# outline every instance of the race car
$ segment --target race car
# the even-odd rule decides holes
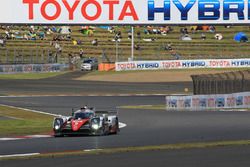
[[[93,108],[84,107],[79,110],[75,111],[72,112],[72,116],[59,116],[55,118],[54,117],[53,127],[54,135],[55,137],[59,137],[67,135],[101,135],[116,134],[120,131],[119,127],[119,123],[118,119],[117,112],[103,111],[97,111]]]

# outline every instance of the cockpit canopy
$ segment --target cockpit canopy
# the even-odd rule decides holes
[[[92,112],[75,112],[73,116],[74,121],[75,120],[80,119],[88,119],[94,116],[94,113]]]

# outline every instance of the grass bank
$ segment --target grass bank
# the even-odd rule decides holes
[[[40,134],[47,133],[51,132],[52,128],[53,116],[33,112],[15,108],[3,106],[0,105],[0,117],[3,117],[7,119],[4,119],[0,120],[0,136],[6,137],[7,136],[29,135],[36,134]]]
[[[47,73],[29,73],[13,74],[2,74],[0,75],[0,79],[42,79],[58,76],[66,73],[68,72],[51,72]]]

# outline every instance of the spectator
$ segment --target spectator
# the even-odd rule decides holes
[[[222,34],[218,33],[219,34],[215,34],[215,36],[214,36],[216,40],[222,40],[223,38]]]
[[[141,34],[139,30],[137,33],[137,37],[140,41],[141,39]]]
[[[77,41],[73,39],[72,43],[74,44],[72,45],[77,45]]]
[[[77,45],[81,45],[82,43],[82,41],[81,40],[77,40]]]
[[[171,44],[170,43],[165,46],[165,50],[172,51],[173,49]]]
[[[84,58],[84,54],[83,49],[80,49],[79,51],[79,55],[81,59]]]
[[[201,39],[204,40],[206,40],[206,36],[203,32],[201,35]]]
[[[176,60],[179,60],[180,59],[180,55],[174,50],[171,50],[170,53]]]
[[[71,40],[71,35],[69,34],[66,35],[66,40]]]
[[[209,26],[209,31],[213,33],[215,33],[216,32],[216,28],[213,26]]]
[[[131,40],[132,38],[132,33],[130,31],[128,34],[128,39]]]
[[[3,48],[5,45],[5,41],[2,37],[0,40],[0,44]]]
[[[112,41],[116,42],[120,42],[121,40],[121,35],[118,34],[120,33],[117,33]]]
[[[28,40],[30,39],[28,37],[27,34],[24,34],[23,37],[23,39]]]
[[[98,46],[98,39],[94,39],[92,42],[93,47],[94,46]]]
[[[39,38],[39,39],[44,40],[45,38],[45,33],[43,31],[39,32],[39,36],[38,34]]]
[[[115,30],[113,26],[112,26],[110,27],[109,28],[109,32],[111,33],[115,33]]]
[[[56,52],[61,52],[62,50],[62,48],[59,43],[56,42],[55,45],[55,49],[58,51]]]
[[[134,46],[135,50],[140,50],[141,49],[140,46],[141,45],[135,44]]]
[[[181,34],[184,35],[188,34],[188,30],[185,26],[185,28],[181,28],[180,31]]]

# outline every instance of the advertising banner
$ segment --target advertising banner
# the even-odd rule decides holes
[[[1,3],[0,8],[0,23],[6,23],[11,24],[15,23],[24,24],[92,24],[111,24],[122,25],[126,24],[130,25],[139,24],[165,24],[163,25],[172,24],[249,24],[250,17],[249,0],[0,0]]]
[[[250,92],[244,92],[240,93],[228,94],[208,95],[203,95],[183,96],[167,96],[166,99],[167,110],[194,110],[192,111],[201,110],[209,110],[224,109],[229,108],[227,109],[242,108],[250,108]]]
[[[154,70],[175,69],[183,69],[212,68],[239,68],[250,67],[250,59],[204,59],[202,60],[175,60],[155,61],[141,61],[121,62],[117,62],[116,65],[116,71],[121,71],[140,70]]]
[[[246,93],[245,92],[243,97],[244,97],[243,101],[244,107],[250,106],[250,94]]]
[[[27,73],[44,72],[55,72],[62,71],[68,68],[68,66],[64,64],[27,64],[25,65],[0,65],[0,74],[18,73]]]

